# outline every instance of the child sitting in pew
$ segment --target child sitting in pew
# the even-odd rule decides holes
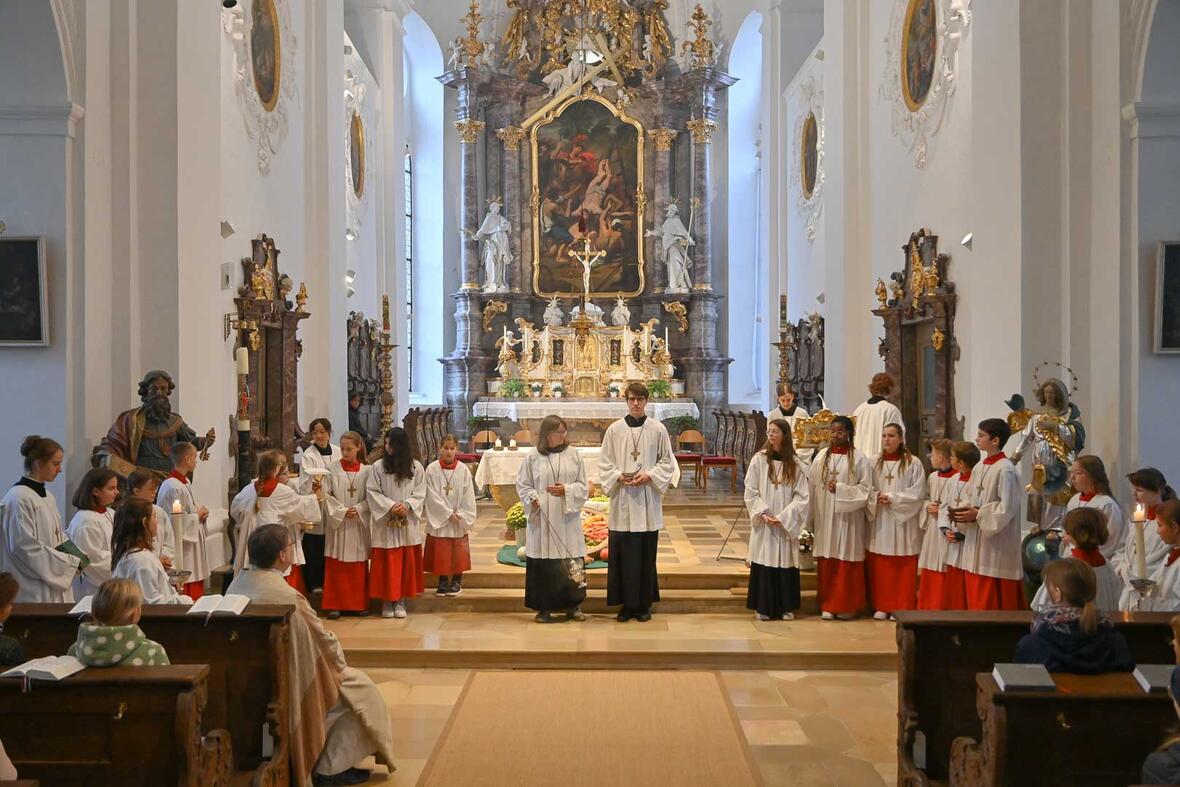
[[[80,624],[76,641],[67,652],[89,667],[128,666],[162,666],[170,663],[164,648],[157,643],[147,639],[138,625],[142,613],[143,595],[138,584],[130,579],[114,578],[104,582],[94,596],[91,613],[95,622],[84,622]]]
[[[1148,755],[1142,767],[1140,783],[1146,785],[1172,785],[1180,783],[1180,729],[1173,729],[1157,750]],[[1169,694],[1173,700],[1178,716],[1180,715],[1180,666],[1172,671]],[[1176,619],[1173,619],[1173,630],[1177,628]]]
[[[1125,639],[1102,614],[1095,603],[1097,584],[1094,570],[1082,560],[1072,557],[1051,562],[1045,567],[1042,577],[1051,604],[1036,614],[1029,633],[1019,641],[1014,661],[1018,663],[1041,663],[1050,671],[1080,674],[1098,674],[1110,672],[1128,672],[1134,669],[1135,663]]]
[[[4,625],[12,613],[13,605],[19,589],[19,584],[15,576],[9,573],[0,573],[0,669],[16,666],[25,663],[23,649],[17,639],[3,634]]]

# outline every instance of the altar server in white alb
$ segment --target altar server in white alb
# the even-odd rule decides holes
[[[471,569],[470,547],[468,535],[474,524],[477,513],[473,482],[469,468],[457,459],[459,444],[456,436],[448,434],[440,443],[439,458],[428,466],[426,472],[426,497],[425,501],[426,539],[423,559],[424,569],[438,577],[436,596],[456,596],[462,592],[462,574]]]
[[[1157,532],[1161,541],[1166,544],[1169,550],[1164,559],[1151,577],[1155,584],[1140,608],[1145,611],[1162,611],[1175,612],[1180,611],[1180,501],[1168,500],[1157,507],[1156,514]]]
[[[800,605],[799,538],[808,521],[809,490],[806,469],[795,454],[790,425],[784,418],[770,420],[767,429],[767,443],[751,460],[745,479],[744,501],[751,518],[751,531],[749,548],[750,572],[746,607],[755,612],[757,620],[792,620]]]
[[[770,411],[767,415],[768,422],[778,419],[782,419],[786,421],[792,434],[796,421],[800,418],[810,417],[807,411],[796,403],[796,394],[789,383],[780,383],[776,384],[776,394],[777,406]]]
[[[873,483],[873,470],[869,458],[852,446],[856,431],[848,416],[836,416],[831,423],[829,447],[820,450],[808,469],[812,531],[814,535],[813,550],[817,564],[818,598],[822,619],[851,618],[864,607],[866,602],[865,563],[867,536],[866,510]]]
[[[553,612],[563,612],[569,619],[584,620],[581,604],[585,596],[585,588],[578,588],[571,582],[565,559],[584,560],[586,552],[580,513],[588,495],[588,485],[583,463],[576,449],[567,445],[567,423],[558,415],[549,415],[541,423],[536,451],[526,456],[517,476],[516,488],[527,518],[525,606],[536,611],[535,621],[542,623],[554,622]]]
[[[972,474],[971,505],[950,512],[957,530],[965,535],[961,548],[959,566],[963,569],[967,608],[973,610],[1018,610],[1026,608],[1022,586],[1021,525],[1022,498],[1019,472],[1001,449],[1012,434],[1006,421],[993,417],[980,422],[975,443],[985,457]]]
[[[74,601],[72,584],[82,560],[57,548],[66,541],[56,500],[46,487],[60,473],[63,457],[61,446],[53,439],[33,435],[26,437],[21,446],[25,474],[6,494],[0,504],[0,571],[12,574],[21,585],[15,602],[46,603],[64,603]]]
[[[1067,502],[1066,513],[1081,507],[1097,509],[1103,514],[1107,524],[1108,539],[1100,546],[1101,554],[1110,562],[1124,549],[1128,527],[1124,513],[1114,497],[1104,464],[1099,457],[1092,455],[1077,456],[1071,467],[1070,483],[1078,492]],[[1099,607],[1106,610],[1099,599]]]
[[[919,520],[924,531],[918,565],[920,575],[917,605],[917,609],[941,609],[946,576],[946,563],[950,544],[939,526],[939,515],[950,502],[957,471],[952,466],[954,441],[943,438],[931,440],[929,455],[931,466],[935,469],[927,476],[927,498],[923,514]]]
[[[295,490],[304,495],[312,494],[312,480],[318,477],[314,471],[326,471],[342,457],[339,446],[331,442],[332,426],[329,420],[321,417],[313,419],[309,425],[309,433],[313,442],[300,454],[299,475]],[[300,563],[307,590],[312,593],[322,591],[324,578],[325,523],[322,516],[315,519],[312,526],[302,534],[302,553],[304,562]]]
[[[115,516],[111,558],[114,577],[132,580],[139,585],[143,593],[145,604],[173,604],[192,605],[192,597],[178,593],[171,584],[167,573],[151,548],[157,529],[164,524],[158,522],[152,504],[136,498],[130,498],[121,505]]]
[[[870,522],[866,557],[867,583],[875,620],[886,620],[894,610],[916,608],[918,562],[922,541],[921,521],[926,501],[926,482],[924,468],[919,460],[912,456],[904,442],[902,426],[892,423],[884,427],[882,437],[883,451],[873,464],[874,488],[868,502],[867,515]]]
[[[184,587],[184,593],[195,600],[203,596],[205,583],[211,572],[206,553],[205,526],[210,511],[196,502],[189,476],[196,468],[198,457],[196,446],[187,442],[176,442],[171,447],[172,472],[162,483],[157,494],[157,502],[164,511],[171,515],[178,501],[184,522],[182,550],[183,570],[191,572]],[[169,521],[159,522],[161,528],[169,526]]]
[[[1109,536],[1105,516],[1098,508],[1081,507],[1069,511],[1062,520],[1065,532],[1063,555],[1085,562],[1094,572],[1096,584],[1095,604],[1103,612],[1117,612],[1122,583],[1100,550],[1101,545],[1107,542]],[[1035,611],[1043,611],[1053,604],[1047,583],[1043,583],[1031,602],[1031,608]]]
[[[327,531],[326,537],[324,590],[321,603],[329,618],[339,617],[340,611],[368,615],[368,563],[371,547],[370,521],[366,487],[370,466],[364,463],[366,451],[364,437],[350,430],[342,436],[340,442],[342,458],[331,467],[326,487],[325,504]]]
[[[609,516],[607,602],[610,606],[622,605],[616,620],[623,622],[633,619],[645,622],[651,619],[651,605],[660,599],[656,561],[659,532],[663,527],[662,500],[673,481],[676,465],[669,436],[663,424],[644,413],[650,392],[642,383],[632,382],[625,389],[628,416],[609,425],[604,436],[599,460],[600,484],[610,499]]]
[[[77,510],[66,529],[66,536],[92,561],[73,581],[74,599],[80,599],[96,593],[100,585],[112,576],[111,547],[115,511],[110,507],[119,495],[118,476],[108,468],[93,468],[85,473],[74,494],[72,504]]]
[[[981,458],[981,452],[973,442],[957,441],[952,450],[952,467],[958,475],[948,481],[945,498],[948,502],[940,508],[938,516],[938,527],[947,543],[945,570],[941,590],[941,606],[936,608],[947,610],[967,610],[966,587],[966,573],[963,567],[963,551],[966,538],[951,518],[954,513],[969,506],[974,498],[972,477]]]
[[[366,490],[371,518],[372,549],[370,555],[369,596],[383,602],[382,618],[406,618],[406,600],[420,595],[424,589],[422,545],[425,537],[423,519],[426,494],[426,472],[421,463],[413,458],[408,434],[402,427],[393,427],[386,433],[382,458],[368,473]]]
[[[874,457],[881,453],[881,440],[884,427],[891,423],[900,425],[904,434],[905,427],[902,414],[898,407],[886,399],[894,387],[894,379],[888,373],[876,373],[869,384],[870,398],[856,408],[852,416],[856,432],[855,447],[863,456]]]
[[[1112,563],[1116,573],[1124,584],[1118,608],[1124,611],[1134,610],[1139,600],[1139,594],[1132,585],[1132,580],[1152,577],[1167,557],[1171,547],[1160,538],[1157,520],[1158,507],[1164,502],[1177,499],[1174,491],[1168,484],[1165,477],[1157,468],[1140,468],[1126,476],[1132,487],[1136,506],[1144,520],[1142,524],[1142,545],[1143,556],[1140,560],[1139,527],[1133,520],[1129,527],[1124,550],[1116,555]]]
[[[265,524],[278,524],[287,528],[289,539],[292,545],[292,564],[283,578],[288,584],[306,595],[306,586],[300,568],[303,564],[302,536],[306,523],[317,521],[320,515],[321,480],[316,476],[309,484],[310,494],[300,494],[289,482],[286,456],[279,450],[268,450],[258,456],[257,465],[258,477],[239,492],[231,503],[230,513],[237,525],[237,536],[234,563],[235,575],[248,567],[248,539],[253,531]]]
[[[160,524],[153,540],[152,551],[160,560],[165,569],[172,569],[175,553],[174,536],[168,515],[156,503],[159,481],[151,471],[137,468],[128,475],[127,482],[129,496],[152,504],[157,520]]]

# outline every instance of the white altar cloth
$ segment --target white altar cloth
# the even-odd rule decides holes
[[[482,489],[485,485],[504,486],[515,485],[517,475],[527,456],[535,452],[534,447],[521,447],[514,451],[506,448],[500,451],[488,450],[481,454],[479,465],[475,475],[476,487]],[[599,447],[576,447],[583,464],[588,482],[599,483]],[[677,486],[680,479],[680,470],[677,464],[672,481],[672,486]]]
[[[556,414],[568,420],[617,419],[627,415],[626,402],[622,399],[593,399],[542,398],[538,399],[496,399],[480,400],[474,403],[472,410],[474,416],[506,419],[519,423],[525,420],[539,420],[550,414]],[[672,417],[683,416],[699,417],[699,409],[693,400],[674,400],[670,401],[649,401],[646,410],[647,415],[661,421]]]

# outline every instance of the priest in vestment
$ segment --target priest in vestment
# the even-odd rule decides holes
[[[882,452],[882,432],[885,426],[892,423],[901,424],[903,431],[903,440],[905,426],[902,414],[898,407],[885,398],[891,393],[894,387],[894,379],[888,373],[878,373],[873,376],[869,386],[870,399],[857,406],[852,416],[856,430],[855,447],[863,456],[875,457]]]
[[[663,424],[645,414],[649,393],[647,387],[635,381],[627,386],[625,393],[629,414],[611,424],[604,435],[599,462],[600,484],[610,499],[609,520],[607,602],[610,606],[623,605],[616,618],[622,623],[633,618],[643,623],[651,619],[651,605],[659,599],[656,559],[659,532],[663,527],[662,498],[672,484],[677,468],[669,435]]]
[[[247,544],[251,568],[236,575],[227,592],[248,596],[254,603],[295,605],[295,614],[291,617],[289,699],[292,783],[301,787],[314,783],[353,784],[366,780],[369,773],[355,766],[375,751],[378,762],[393,770],[392,729],[388,708],[375,684],[362,672],[348,666],[336,635],[326,630],[307,600],[282,577],[293,561],[289,531],[284,525],[266,524],[253,531]]]
[[[832,420],[829,446],[819,452],[808,469],[814,556],[817,564],[819,604],[823,620],[852,617],[866,604],[865,564],[867,533],[866,509],[873,484],[873,470],[869,458],[851,445],[856,433],[848,416],[837,416]]]

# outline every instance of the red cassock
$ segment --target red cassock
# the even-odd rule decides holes
[[[945,576],[943,583],[942,609],[951,610],[967,610],[966,583],[966,572],[960,568],[947,565]]]
[[[427,535],[424,553],[424,564],[425,570],[439,577],[451,577],[471,570],[469,540],[467,536],[456,538]]]
[[[195,602],[203,596],[205,582],[203,580],[193,582],[185,583],[183,587],[183,593],[191,598]]]
[[[382,548],[374,547],[371,552],[369,582],[369,597],[387,601],[396,601],[417,596],[424,591],[423,553],[421,544],[394,548]]]
[[[817,557],[818,591],[818,598],[821,611],[842,614],[855,613],[864,608],[866,602],[865,565],[863,561],[845,561],[833,558]]]
[[[289,574],[284,578],[288,585],[300,592],[302,595],[307,596],[307,592],[300,565],[292,565]]]
[[[348,611],[362,611],[368,608],[367,587],[367,565],[365,561],[353,562],[344,562],[331,557],[325,557],[325,572],[323,593],[321,607],[325,610]]]
[[[924,568],[920,574],[917,608],[921,610],[939,610],[943,609],[944,594],[948,586],[946,573]]]
[[[916,604],[917,586],[918,554],[901,556],[877,554],[870,551],[866,553],[866,568],[872,609],[887,612],[902,609],[914,609]]]
[[[965,572],[966,607],[971,610],[1022,610],[1027,608],[1020,581],[1015,579],[1006,579],[976,574],[972,572]]]

